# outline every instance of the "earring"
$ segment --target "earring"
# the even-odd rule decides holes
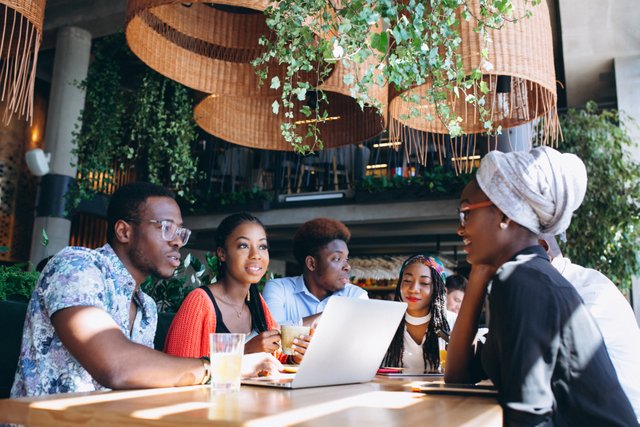
[[[502,230],[506,230],[508,226],[508,223],[503,222],[502,221],[499,225]]]

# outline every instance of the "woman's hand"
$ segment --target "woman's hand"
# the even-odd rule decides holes
[[[452,383],[462,383],[471,382],[473,374],[471,368],[475,350],[474,343],[478,328],[478,319],[482,308],[487,287],[496,272],[496,267],[480,264],[472,264],[467,287],[454,328],[451,332],[447,355],[447,366],[445,372],[445,382]]]
[[[300,364],[311,340],[311,336],[313,335],[313,328],[309,335],[302,335],[299,337],[294,339],[292,346],[293,352],[293,362],[296,364]]]
[[[282,365],[273,355],[265,353],[259,352],[258,353],[246,354],[242,357],[241,374],[242,378],[249,378],[259,376],[264,376],[274,374],[284,369]]]
[[[472,287],[476,290],[478,294],[482,293],[483,294],[486,289],[488,284],[495,274],[497,269],[493,266],[485,264],[472,264],[467,287]],[[465,299],[467,296],[466,291],[465,293]]]
[[[245,354],[258,353],[262,352],[267,353],[272,353],[280,348],[280,333],[278,329],[274,329],[260,333],[245,344]]]

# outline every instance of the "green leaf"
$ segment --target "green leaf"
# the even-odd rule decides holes
[[[49,243],[49,239],[46,230],[43,228],[42,227],[41,234],[41,243],[43,247],[46,247]]]
[[[344,74],[343,80],[344,84],[349,85],[353,85],[354,81],[354,75],[350,73],[345,75]]]
[[[280,80],[278,76],[274,76],[271,80],[270,88],[273,89],[279,89],[280,87]]]
[[[383,32],[379,33],[373,33],[371,37],[371,47],[376,50],[383,54],[387,52],[388,38],[387,32]]]
[[[276,99],[272,104],[272,113],[274,114],[278,114],[280,106],[279,102]]]

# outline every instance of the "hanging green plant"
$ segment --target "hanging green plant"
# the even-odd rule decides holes
[[[190,91],[179,84],[160,75],[145,66],[128,50],[122,33],[95,41],[93,48],[94,60],[90,66],[87,78],[78,85],[86,91],[85,107],[81,115],[74,139],[78,171],[78,185],[70,194],[70,207],[75,207],[79,202],[107,189],[114,184],[117,169],[136,168],[137,179],[149,181],[171,189],[188,202],[193,200],[191,188],[198,176],[196,161],[190,149],[197,137],[196,125],[192,117],[193,102]]]
[[[114,168],[123,159],[122,144],[124,139],[127,102],[130,90],[123,90],[123,74],[122,65],[127,55],[126,46],[115,37],[106,37],[95,42],[92,52],[93,60],[88,71],[87,78],[77,85],[85,91],[85,106],[78,121],[74,135],[75,148],[72,153],[76,160],[78,184],[68,195],[68,204],[73,209],[80,201],[90,199],[105,186],[113,184]]]
[[[629,289],[633,277],[640,273],[640,264],[637,255],[640,251],[640,164],[632,158],[629,150],[637,146],[630,134],[629,127],[638,125],[627,117],[621,126],[621,112],[614,110],[599,110],[595,102],[589,102],[584,110],[570,110],[560,118],[564,139],[560,149],[577,155],[584,161],[588,176],[588,185],[584,201],[573,217],[571,226],[567,232],[567,243],[559,242],[564,254],[576,263],[600,271],[622,289]]]
[[[198,176],[197,164],[191,153],[191,144],[197,139],[196,126],[192,116],[192,99],[185,87],[154,72],[149,72],[143,77],[141,86],[133,100],[133,111],[131,121],[130,142],[126,155],[128,160],[147,159],[143,164],[143,174],[150,182],[166,186],[172,189],[180,196],[191,202],[190,186]]]
[[[492,120],[492,106],[486,96],[491,89],[482,74],[493,69],[488,59],[491,46],[490,29],[500,29],[505,22],[512,22],[531,15],[531,10],[525,9],[521,16],[515,16],[513,0],[480,0],[473,2],[458,0],[282,0],[266,8],[267,24],[274,34],[259,41],[267,50],[253,62],[261,79],[282,94],[272,105],[274,114],[284,108],[286,121],[281,124],[282,135],[301,155],[323,147],[317,125],[327,119],[326,108],[327,98],[320,93],[314,106],[304,102],[309,91],[315,91],[323,77],[329,74],[332,66],[339,60],[350,72],[344,76],[344,83],[352,87],[352,94],[361,106],[370,105],[382,109],[380,102],[369,95],[371,86],[388,84],[396,94],[421,85],[428,86],[426,92],[400,95],[415,105],[404,114],[403,119],[426,114],[425,120],[440,120],[452,137],[463,135],[462,115],[451,107],[451,97],[462,99],[477,110],[484,132],[501,131]],[[464,69],[459,28],[462,20],[472,22],[480,38],[480,65],[471,70]],[[284,76],[271,76],[269,65],[275,60],[286,69]],[[316,82],[304,78],[311,70],[318,70]],[[526,7],[539,5],[540,0],[521,0]],[[435,105],[427,113],[420,112],[419,105]],[[310,120],[293,120],[298,110]],[[297,126],[306,126],[306,131],[300,131]]]

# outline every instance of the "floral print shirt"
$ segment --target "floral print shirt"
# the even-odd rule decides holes
[[[91,306],[100,308],[109,314],[128,338],[137,343],[153,348],[157,319],[156,305],[153,299],[139,290],[134,294],[136,283],[109,244],[95,250],[79,247],[67,247],[50,260],[42,273],[29,303],[24,326],[20,356],[11,395],[15,397],[60,393],[91,391],[104,389],[65,348],[55,331],[50,319],[58,310],[78,306]],[[132,296],[138,307],[133,329],[129,328],[129,309]]]

